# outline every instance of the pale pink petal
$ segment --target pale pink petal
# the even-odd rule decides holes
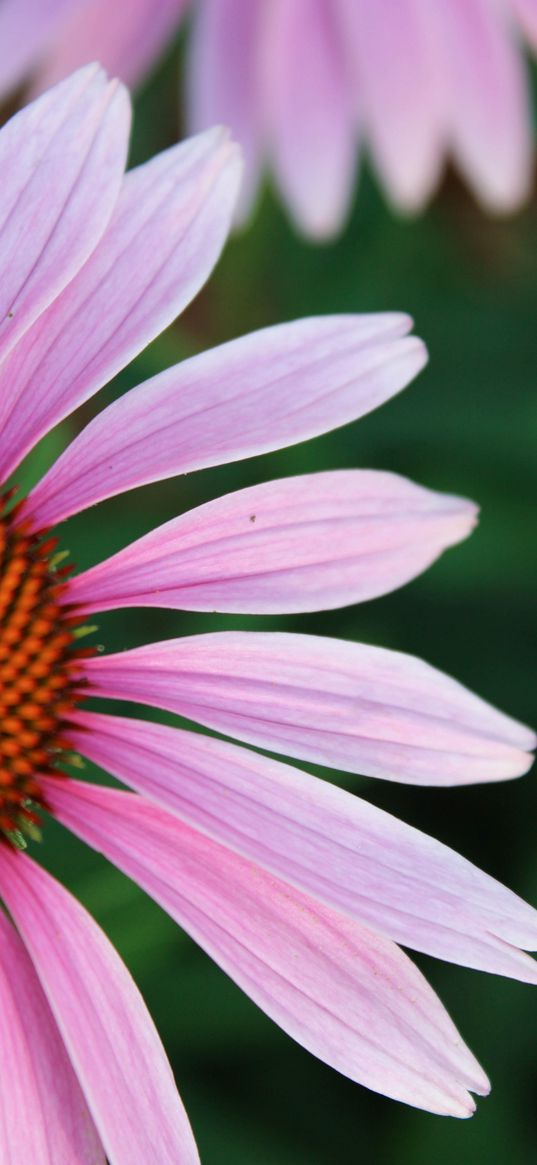
[[[98,1130],[111,1165],[145,1165],[154,1160],[157,1145],[159,1165],[197,1165],[199,1159],[186,1114],[177,1093],[171,1071],[155,1029],[136,986],[107,938],[78,902],[54,879],[25,855],[1,845],[0,850],[0,893],[17,925],[35,967]]]
[[[4,914],[0,911],[0,1045],[2,1049],[2,1086],[0,1090],[0,1159],[4,1165],[105,1165],[104,1153],[77,1080],[35,970],[21,940]]]
[[[390,199],[397,207],[405,211],[418,211],[431,194],[439,179],[446,142],[436,65],[423,15],[424,4],[429,6],[429,0],[338,0],[341,23],[350,60],[356,104],[375,164]]]
[[[537,949],[537,912],[509,890],[445,846],[354,795],[279,762],[228,743],[163,725],[80,711],[68,733],[74,747],[93,762],[208,835],[322,901],[404,945],[457,963],[537,983],[537,964],[515,948]],[[51,799],[54,807],[56,782],[52,784]]]
[[[17,114],[0,130],[0,245],[2,256],[2,281],[0,289],[0,359],[4,359],[8,351],[82,266],[104,232],[118,196],[125,164],[129,123],[128,94],[115,82],[109,83],[98,66],[88,66]],[[1,411],[10,403],[8,394]]]
[[[272,0],[266,11],[262,37],[261,82],[263,86],[263,111],[272,163],[277,183],[298,226],[312,237],[327,238],[339,230],[347,213],[352,192],[356,155],[356,136],[344,41],[340,34],[334,6],[322,0]]]
[[[260,632],[221,632],[155,643],[118,654],[88,659],[84,669],[99,695],[161,707],[262,748],[357,773],[418,784],[448,785],[509,778],[526,772],[533,760],[525,752],[535,746],[534,734],[478,698],[455,681],[417,658],[367,645],[307,635]]]
[[[187,76],[187,116],[190,130],[195,132],[220,123],[229,126],[234,137],[240,144],[245,162],[245,172],[239,199],[239,218],[245,218],[257,193],[261,166],[262,136],[257,53],[260,18],[263,10],[259,0],[202,0],[195,5],[188,55]]]
[[[382,1093],[432,1111],[459,1116],[469,1116],[474,1105],[465,1089],[488,1092],[488,1081],[456,1031],[441,1004],[413,964],[393,943],[322,905],[135,795],[56,779],[55,812],[77,834],[107,856],[152,895],[264,1011],[304,1047],[352,1079]]]
[[[0,7],[0,97],[2,98],[14,88],[25,81],[29,72],[55,39],[65,17],[73,7],[73,0],[2,0]]]
[[[32,493],[27,510],[39,524],[49,525],[102,499],[146,483],[202,467],[234,461],[288,445],[332,429],[366,413],[403,388],[423,367],[427,356],[422,342],[404,335],[412,325],[407,316],[389,313],[369,316],[330,316],[307,319],[269,328],[218,347],[175,366],[128,393],[94,419],[64,453]]]
[[[65,598],[89,611],[127,606],[155,606],[196,610],[267,613],[320,610],[368,599],[398,587],[425,569],[443,549],[469,534],[475,522],[476,508],[471,502],[426,490],[394,474],[371,471],[337,471],[265,483],[222,497],[165,524],[99,565],[71,580]]]
[[[158,59],[179,23],[189,0],[95,0],[71,0],[71,11],[54,41],[53,48],[39,72],[33,89],[42,90],[67,75],[74,69],[94,59],[98,60],[111,75],[118,76],[130,86],[136,85],[146,74]]]
[[[525,35],[529,40],[533,48],[537,49],[537,0],[507,0],[507,7],[512,10],[515,17],[520,23],[522,29]]]
[[[229,228],[240,176],[240,163],[236,147],[230,143],[224,130],[213,130],[170,149],[127,175],[112,221],[101,242],[78,275],[43,315],[0,369],[0,385],[4,386],[11,410],[4,422],[2,440],[8,460],[3,467],[4,478],[37,439],[109,380],[171,322],[197,292],[210,273],[220,253]]]
[[[439,69],[444,73],[447,127],[455,157],[481,201],[493,212],[510,212],[517,208],[529,194],[531,186],[531,164],[533,149],[528,88],[522,55],[514,40],[510,26],[499,5],[486,0],[453,0],[448,4],[428,5],[431,34],[437,41],[436,55]]]

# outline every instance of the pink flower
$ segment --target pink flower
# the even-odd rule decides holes
[[[527,77],[519,40],[521,32],[537,44],[537,0],[388,0],[218,0],[191,0],[193,26],[187,89],[190,129],[199,130],[220,122],[229,125],[244,149],[248,167],[240,205],[243,217],[250,211],[264,166],[268,163],[296,226],[312,237],[327,237],[341,229],[352,197],[357,154],[363,144],[369,153],[389,199],[398,210],[415,213],[428,201],[440,180],[446,158],[455,161],[484,207],[495,212],[513,212],[527,199],[531,185],[532,137]],[[35,85],[40,89],[66,75],[73,68],[95,58],[132,84],[145,74],[181,20],[188,0],[85,0],[4,0],[0,16],[0,93],[7,91],[35,70]]]
[[[117,75],[130,84],[138,83],[158,58],[182,17],[190,0],[91,0],[3,0],[0,9],[0,98],[29,79],[34,79],[36,89],[46,88],[49,84],[64,78],[75,68],[98,59],[112,75]]]
[[[434,0],[296,0],[291,4],[284,0],[198,0],[189,73],[190,126],[200,129],[216,120],[227,123],[247,149],[249,176],[242,209],[247,213],[265,161],[269,162],[275,181],[296,225],[311,237],[327,237],[340,230],[350,207],[359,148],[364,144],[391,203],[402,212],[418,212],[437,188],[447,156],[457,164],[482,204],[493,212],[515,211],[528,196],[531,188],[532,132],[525,66],[516,35],[516,21],[523,7],[533,12],[533,40],[537,31],[536,0]]]
[[[381,649],[302,635],[232,633],[195,636],[101,657],[79,644],[86,617],[99,609],[149,605],[204,610],[275,613],[326,608],[384,593],[408,580],[472,528],[476,507],[462,499],[434,494],[390,473],[342,471],[262,484],[219,499],[169,523],[74,579],[48,531],[64,518],[115,494],[155,480],[292,444],[359,417],[404,387],[425,363],[424,349],[404,315],[391,314],[308,319],[268,329],[190,359],[144,383],[91,421],[26,498],[4,492],[0,517],[0,757],[0,893],[11,917],[0,916],[0,1019],[3,1065],[1,1160],[48,1165],[146,1165],[196,1162],[196,1147],[161,1046],[138,992],[104,935],[70,895],[13,843],[34,835],[42,806],[147,889],[284,1030],[338,1070],[375,1090],[438,1113],[466,1116],[489,1084],[437,998],[396,942],[471,966],[536,983],[536,965],[521,949],[537,946],[537,914],[517,897],[447,848],[356,797],[234,743],[80,707],[87,693],[167,708],[251,744],[373,776],[441,785],[513,777],[527,770],[534,735],[421,661]],[[219,130],[193,138],[123,176],[130,116],[125,92],[93,66],[81,70],[13,118],[0,134],[0,235],[4,268],[0,291],[0,477],[5,483],[37,440],[92,395],[173,319],[206,280],[228,233],[241,173],[235,148]],[[74,752],[102,765],[135,793],[91,786],[63,774]]]

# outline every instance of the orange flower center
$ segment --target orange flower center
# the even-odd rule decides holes
[[[57,553],[57,541],[32,530],[29,521],[18,522],[18,506],[7,511],[11,493],[0,496],[0,830],[12,840],[25,833],[33,834],[38,821],[36,808],[47,805],[40,787],[40,776],[54,770],[68,744],[64,738],[66,719],[77,702],[75,686],[79,687],[79,675],[73,664],[88,651],[72,650],[79,636],[82,619],[73,617],[68,607],[59,601],[71,568],[58,566],[64,556]]]

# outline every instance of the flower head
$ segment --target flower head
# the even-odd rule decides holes
[[[192,358],[141,385],[90,421],[26,498],[9,483],[29,449],[127,363],[195,295],[216,260],[232,220],[240,170],[236,149],[219,130],[195,137],[123,176],[130,114],[125,93],[93,66],[78,72],[17,115],[0,134],[0,236],[5,263],[0,289],[0,471],[4,486],[0,516],[0,894],[11,917],[1,917],[0,1016],[5,1070],[2,1097],[10,1116],[0,1122],[1,1156],[14,1162],[144,1165],[197,1161],[195,1144],[160,1043],[133,983],[106,938],[78,904],[23,849],[46,809],[143,886],[288,1033],[355,1081],[434,1112],[466,1116],[489,1083],[430,988],[396,942],[464,964],[536,982],[535,964],[521,949],[537,946],[537,914],[514,895],[443,846],[348,793],[234,743],[84,707],[87,694],[168,709],[249,744],[378,777],[441,785],[498,779],[525,772],[534,735],[417,659],[376,648],[303,635],[218,632],[100,656],[82,635],[95,611],[133,606],[272,613],[327,608],[385,593],[413,577],[473,527],[476,507],[462,499],[435,494],[390,473],[339,471],[262,484],[218,499],[163,526],[74,578],[53,527],[71,514],[144,483],[291,444],[362,415],[404,387],[425,363],[424,349],[402,314],[330,317],[276,326]],[[73,754],[94,761],[135,792],[98,787],[67,776]]]
[[[34,69],[34,91],[66,75],[73,68],[96,58],[131,84],[142,78],[189,9],[193,12],[186,99],[190,130],[199,130],[217,123],[228,124],[244,149],[247,166],[241,198],[241,216],[249,213],[264,167],[268,164],[293,220],[310,237],[327,237],[341,229],[352,197],[358,152],[365,146],[391,203],[404,212],[417,212],[433,194],[448,158],[456,163],[481,203],[492,212],[513,212],[528,197],[531,185],[532,134],[527,78],[519,40],[521,33],[537,44],[537,23],[534,0],[341,0],[193,0],[117,0],[112,9],[106,0],[5,0],[0,16],[0,93],[8,91]]]

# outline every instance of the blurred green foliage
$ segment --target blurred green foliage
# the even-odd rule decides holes
[[[231,241],[213,279],[184,316],[69,425],[48,439],[27,471],[34,475],[96,408],[147,376],[193,352],[257,327],[312,313],[393,309],[410,310],[432,353],[429,368],[398,398],[356,425],[291,450],[154,486],[112,501],[70,523],[65,543],[80,566],[93,562],[176,513],[222,493],[259,480],[322,468],[369,466],[397,470],[431,487],[469,495],[482,505],[482,524],[470,541],[450,552],[424,576],[392,596],[339,612],[278,620],[273,626],[369,641],[421,655],[519,718],[535,722],[535,523],[537,212],[535,205],[513,221],[487,221],[451,175],[431,209],[422,218],[406,222],[391,215],[365,170],[350,223],[340,241],[317,249],[296,238],[269,191],[251,228]],[[525,1165],[534,1160],[536,1001],[531,988],[418,958],[495,1086],[471,1122],[450,1121],[413,1111],[351,1084],[298,1048],[246,999],[139,889],[51,823],[39,855],[77,893],[111,935],[143,991],[160,1030],[194,1126],[204,1165],[333,1165],[337,1162],[456,1165]],[[536,795],[534,778],[496,786],[442,791],[415,789],[322,772],[445,841],[537,903]],[[227,627],[265,627],[271,620],[132,611],[102,617],[99,635],[111,650],[166,636]],[[138,99],[132,153],[135,163],[173,142],[180,132],[173,54]]]

